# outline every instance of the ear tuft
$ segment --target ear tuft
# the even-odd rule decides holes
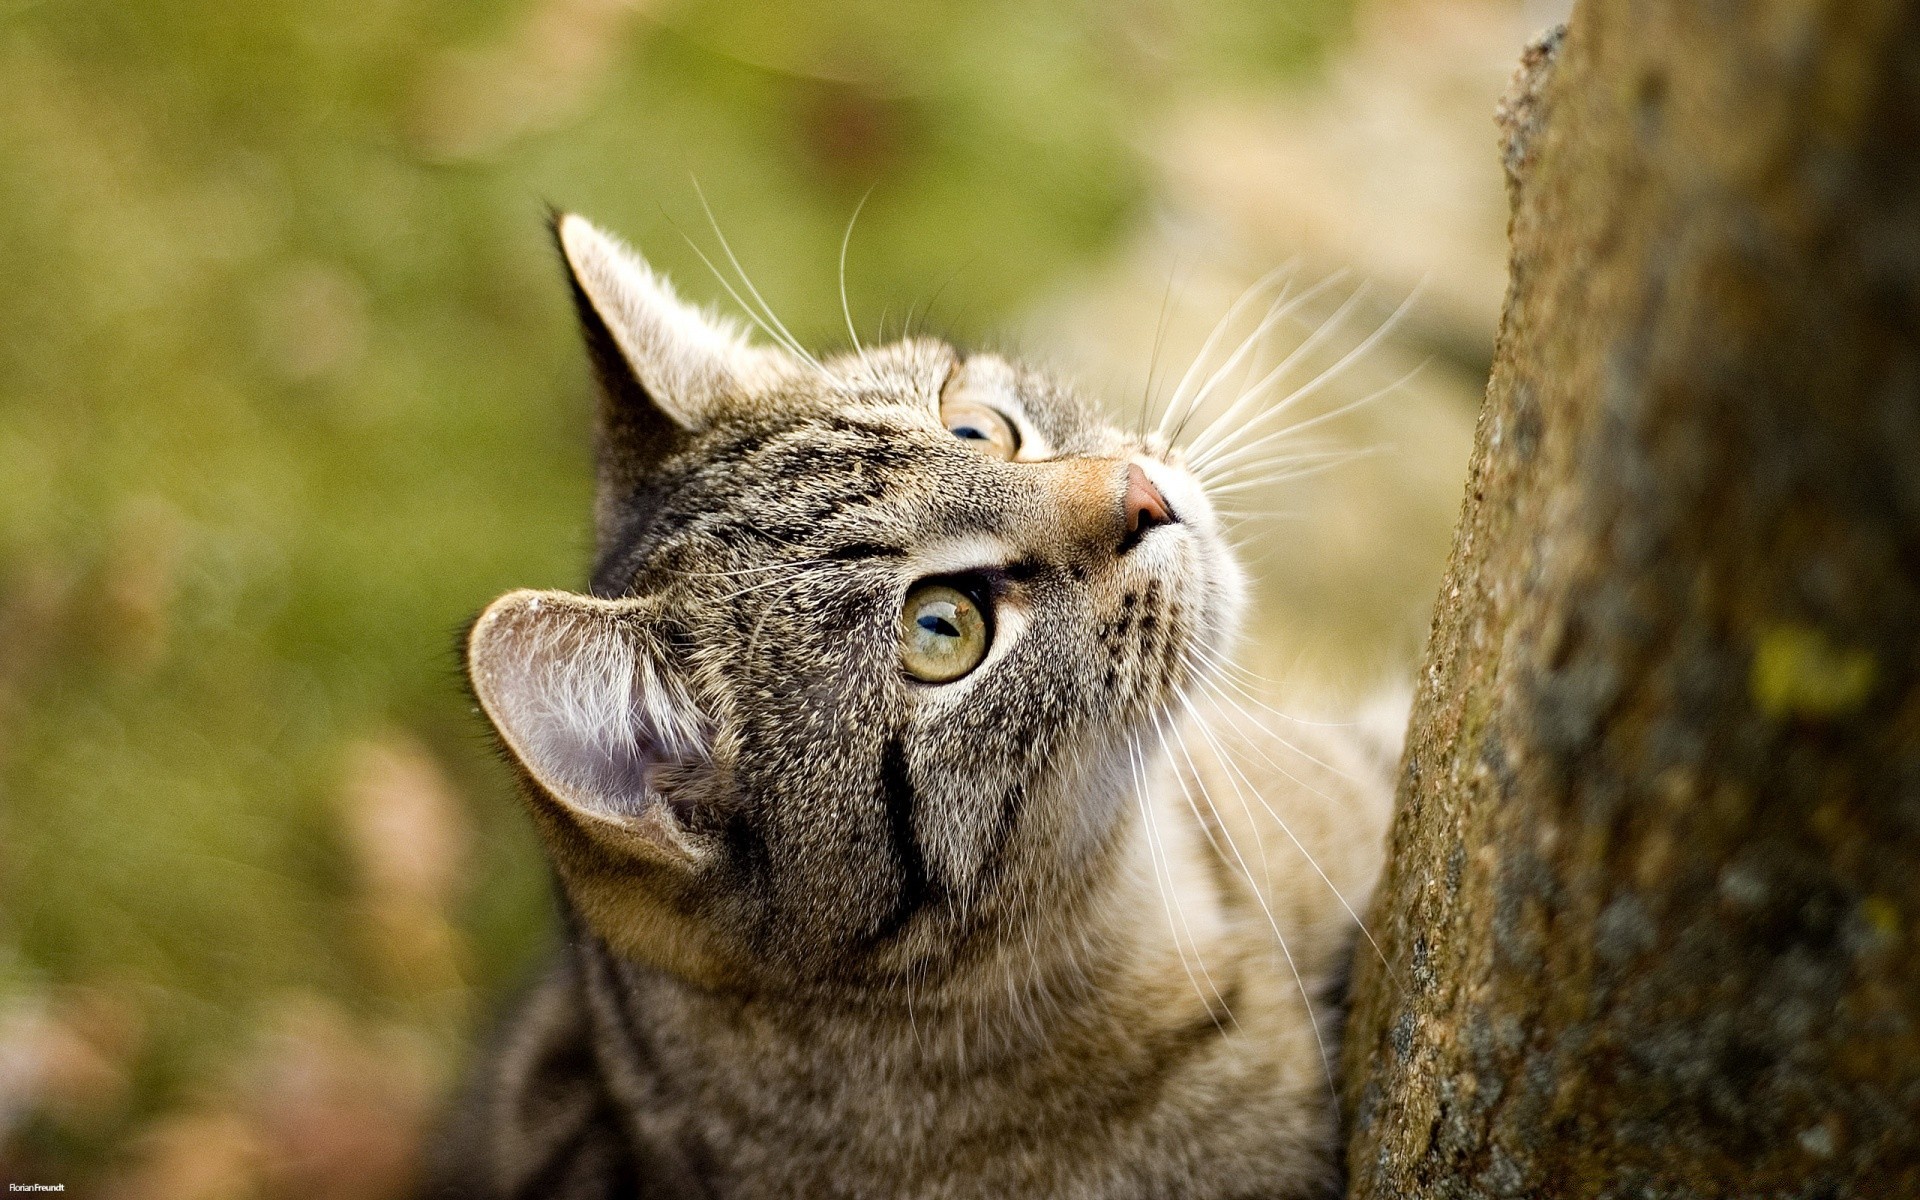
[[[752,386],[778,356],[750,347],[734,325],[679,300],[669,283],[624,245],[577,214],[563,213],[554,218],[554,234],[576,290],[591,343],[598,321],[614,344],[644,398],[682,430],[697,430],[708,423],[716,405]]]
[[[537,785],[578,822],[603,835],[609,826],[638,835],[661,856],[683,860],[694,856],[660,768],[703,760],[709,743],[699,715],[663,657],[641,603],[523,589],[494,601],[473,625],[467,640],[467,668],[474,692],[505,745]]]

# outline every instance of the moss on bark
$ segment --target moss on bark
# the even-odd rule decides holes
[[[1531,47],[1502,112],[1513,201],[1510,291],[1452,558],[1439,598],[1404,763],[1388,869],[1369,921],[1390,966],[1360,955],[1345,1053],[1352,1196],[1920,1196],[1920,98],[1920,5],[1885,0],[1615,1],[1580,7],[1569,29]]]

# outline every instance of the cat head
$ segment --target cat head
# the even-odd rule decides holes
[[[1059,383],[1003,359],[919,338],[830,359],[751,345],[733,328],[684,304],[643,262],[581,217],[555,222],[600,390],[596,554],[591,594],[517,591],[493,603],[473,625],[466,648],[472,689],[524,779],[535,817],[574,908],[620,951],[707,984],[871,983],[936,976],[1018,922],[1055,918],[1100,884],[1137,821],[1138,744],[1176,707],[1199,662],[1222,652],[1244,589],[1206,496],[1160,442],[1118,429]]]

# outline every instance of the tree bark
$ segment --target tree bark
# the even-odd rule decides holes
[[[1351,1196],[1920,1197],[1920,73],[1920,0],[1612,0],[1581,4],[1568,30],[1531,46],[1502,111],[1512,203],[1510,288],[1459,527],[1418,685],[1385,876],[1368,922],[1382,957],[1361,941],[1345,1053]]]

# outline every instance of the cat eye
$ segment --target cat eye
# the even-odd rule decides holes
[[[954,436],[968,442],[982,452],[996,458],[1011,460],[1020,449],[1020,438],[1010,421],[995,409],[979,401],[960,396],[943,403],[941,413],[943,424]]]
[[[956,680],[974,669],[986,655],[990,632],[981,603],[956,587],[941,583],[922,583],[909,591],[903,608],[901,628],[903,665],[908,674],[921,681],[938,684]]]

